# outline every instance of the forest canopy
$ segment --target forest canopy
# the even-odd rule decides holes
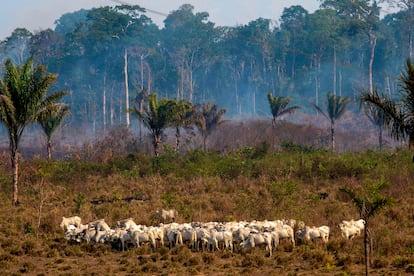
[[[148,94],[157,93],[158,97],[189,101],[193,104],[208,103],[216,104],[227,110],[226,116],[271,116],[267,99],[268,94],[292,98],[292,104],[301,106],[304,113],[315,113],[310,102],[319,104],[328,92],[354,99],[358,98],[360,89],[376,89],[396,98],[399,92],[398,79],[407,58],[413,57],[414,2],[408,0],[380,2],[392,2],[399,8],[381,18],[381,8],[376,1],[347,1],[323,0],[319,9],[311,13],[297,5],[285,8],[278,22],[263,18],[258,18],[244,25],[232,26],[218,26],[210,20],[208,12],[195,12],[193,5],[185,4],[167,15],[162,28],[153,23],[146,10],[138,6],[101,7],[64,14],[55,21],[55,28],[32,33],[24,28],[15,29],[10,36],[0,43],[0,59],[2,67],[7,57],[19,65],[32,56],[36,63],[47,65],[48,71],[59,74],[54,90],[71,90],[65,100],[71,107],[70,123],[73,127],[93,124],[96,128],[129,123],[128,107],[129,101],[141,93]],[[4,68],[0,67],[0,74],[4,75]]]

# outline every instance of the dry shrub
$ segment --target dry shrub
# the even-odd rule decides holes
[[[200,257],[201,256],[195,255],[191,257],[188,260],[182,264],[185,266],[189,266],[193,267],[194,266],[198,266],[202,261]]]
[[[388,266],[389,264],[388,259],[384,257],[376,257],[378,258],[374,258],[371,262],[371,267],[375,269],[382,268],[384,268]]]
[[[243,259],[241,263],[241,266],[244,267],[253,267],[258,268],[262,267],[265,263],[266,261],[264,256],[260,254],[246,254]]]
[[[211,253],[207,253],[205,252],[203,253],[202,254],[202,262],[203,260],[204,264],[206,264],[210,265],[215,263],[215,255]]]
[[[397,256],[391,261],[391,265],[394,267],[399,268],[403,268],[407,266],[410,262],[410,259],[406,257]]]
[[[316,248],[311,250],[307,249],[302,253],[302,259],[306,261],[308,261],[312,268],[318,268],[323,267],[329,264],[330,265],[335,264],[335,258],[327,251],[323,249]]]
[[[59,257],[59,251],[56,249],[51,249],[47,252],[46,252],[45,256],[48,258],[57,259],[55,258]]]
[[[32,240],[25,240],[21,245],[22,251],[23,249],[24,254],[34,256],[39,256],[39,251],[37,250],[38,246],[36,242]]]
[[[191,250],[185,245],[180,245],[173,247],[171,250],[171,261],[180,263],[181,264],[189,263],[188,262],[188,261],[192,256]]]
[[[157,263],[151,262],[152,263],[147,263],[143,265],[142,264],[141,270],[142,272],[147,273],[158,273],[162,271],[160,267]]]
[[[19,272],[24,273],[31,273],[36,269],[36,265],[31,262],[25,262],[21,265],[23,266],[19,269]]]
[[[8,268],[9,267],[14,263],[16,262],[16,257],[8,253],[3,253],[1,254],[0,255],[0,267]]]
[[[80,257],[84,256],[85,253],[84,252],[79,245],[69,245],[65,247],[61,253],[62,255],[70,257]]]
[[[405,270],[406,273],[414,274],[414,264],[412,263],[408,265]]]

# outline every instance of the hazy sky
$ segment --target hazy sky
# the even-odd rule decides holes
[[[319,8],[319,0],[185,0],[121,0],[127,3],[139,5],[145,8],[166,14],[177,9],[183,4],[192,4],[195,8],[195,12],[205,11],[209,13],[211,21],[217,25],[234,26],[238,24],[245,24],[260,17],[266,18],[278,21],[284,8],[294,5],[300,5],[311,13]],[[23,27],[33,32],[50,28],[54,29],[54,21],[64,14],[82,9],[89,9],[95,7],[118,5],[115,0],[2,0],[2,6],[0,12],[0,40],[4,40],[16,28]],[[165,17],[152,13],[146,13],[156,24],[161,26]]]

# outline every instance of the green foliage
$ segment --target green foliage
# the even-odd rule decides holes
[[[81,208],[85,202],[85,195],[82,193],[78,193],[76,197],[73,200],[73,201],[75,205],[75,213],[80,213]]]
[[[273,119],[272,118],[272,123],[273,127],[275,126],[276,122],[277,119],[282,116],[289,113],[293,113],[295,110],[300,108],[299,106],[295,106],[287,107],[288,105],[292,100],[292,99],[287,97],[281,96],[274,96],[270,93],[268,93],[267,96],[271,111]]]
[[[409,141],[409,146],[410,148],[414,146],[414,121],[413,117],[414,111],[414,63],[409,59],[407,59],[405,69],[399,78],[401,88],[401,97],[399,101],[395,100],[384,94],[380,95],[375,90],[374,93],[363,92],[361,96],[361,102],[377,107],[383,113],[385,124],[390,130],[393,137],[397,140],[403,140],[408,137]]]
[[[310,153],[315,151],[315,150],[312,146],[308,146],[304,145],[294,144],[293,142],[287,141],[282,141],[280,144],[281,148],[285,151],[289,152],[293,152]]]

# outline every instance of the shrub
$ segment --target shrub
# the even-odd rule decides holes
[[[28,273],[34,270],[36,267],[33,263],[29,262],[24,262],[22,265],[22,266],[19,271],[22,273]]]
[[[397,257],[392,260],[391,265],[397,268],[403,268],[407,266],[410,262],[410,260],[406,257],[397,256]]]
[[[312,250],[308,249],[302,254],[302,258],[310,263],[312,267],[317,268],[321,266],[325,266],[328,264],[334,264],[335,260],[333,256],[329,254],[330,253],[325,250],[319,249],[314,249]]]
[[[241,264],[243,268],[244,267],[254,267],[258,268],[263,266],[265,263],[265,258],[263,255],[255,254],[246,254],[243,259]]]
[[[414,264],[410,264],[406,267],[405,272],[408,273],[414,274]]]
[[[30,240],[27,240],[23,242],[21,246],[22,250],[23,250],[24,254],[29,254],[33,255],[35,247],[36,247],[36,243],[35,242]]]
[[[203,253],[202,255],[202,259],[205,264],[213,264],[215,261],[215,255],[211,253]]]
[[[380,268],[384,268],[388,266],[388,260],[384,257],[380,257],[378,258],[374,258],[372,261],[372,268],[376,269]]]
[[[148,263],[144,264],[141,268],[141,271],[145,273],[158,273],[162,270],[161,269],[157,264],[158,263],[156,263],[150,262],[152,263]]]

